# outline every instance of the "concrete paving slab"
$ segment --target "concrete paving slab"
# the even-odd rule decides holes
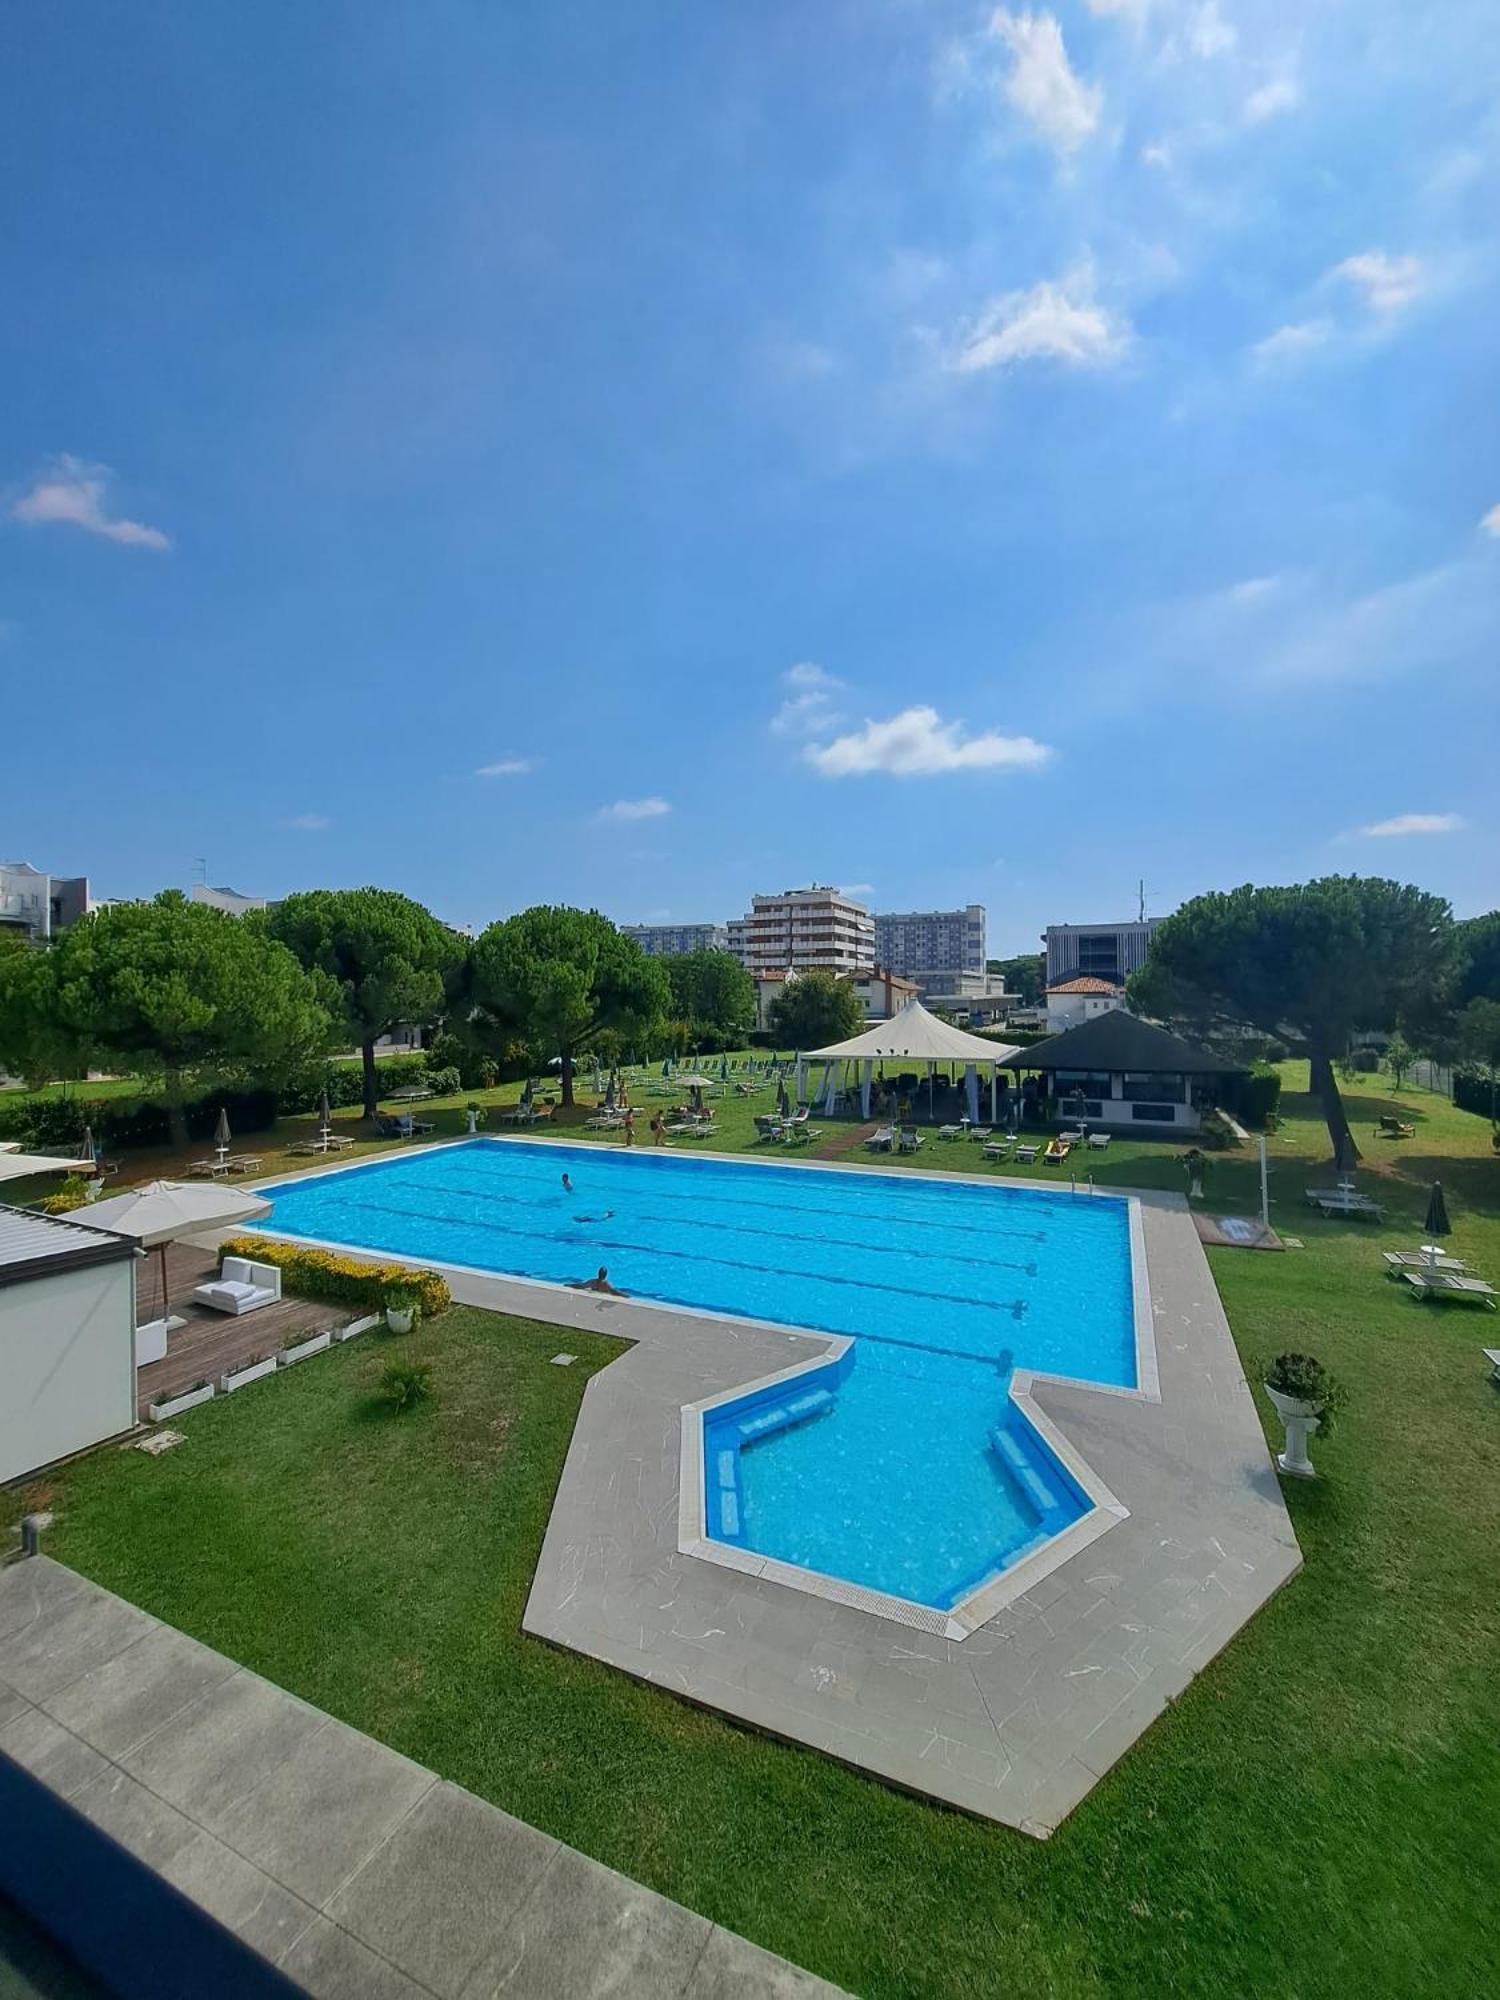
[[[29,1706],[0,1728],[0,1750],[64,1799],[70,1799],[111,1767],[104,1756],[39,1710]]]
[[[658,1896],[569,1849],[560,1849],[509,1926],[497,1947],[462,1989],[462,2000],[595,2000],[595,1996],[664,1996],[684,1994],[709,1942],[713,1926],[704,1918]]]
[[[355,1938],[325,1918],[317,1918],[282,1959],[280,1969],[320,2000],[431,2000],[430,1993]]]
[[[260,1784],[211,1820],[223,1839],[281,1883],[320,1907],[357,1873],[436,1781],[429,1771],[355,1731],[333,1721],[298,1745]]]
[[[559,1850],[556,1841],[454,1786],[438,1782],[350,1882],[328,1901],[328,1915],[356,1932],[395,1965],[440,1995],[460,1993],[494,1945],[497,1931],[517,1912]],[[424,1913],[441,1906],[444,1921],[436,1927],[423,1921]]]
[[[109,1757],[123,1756],[166,1724],[197,1699],[236,1671],[233,1663],[172,1628],[157,1626],[117,1655],[46,1697],[41,1704],[56,1720],[85,1736]]]
[[[111,1763],[99,1777],[72,1800],[77,1810],[135,1856],[161,1873],[173,1854],[193,1840],[200,1830],[194,1821]]]
[[[750,1996],[762,1996],[762,2000],[809,2000],[812,1995],[828,1991],[822,1982],[789,1962],[758,1948],[716,1926],[686,1988],[685,2000],[750,2000]]]
[[[240,1669],[176,1715],[170,1723],[120,1758],[122,1767],[211,1830],[218,1830],[225,1814],[329,1723],[325,1716],[255,1676]]]
[[[28,1699],[38,1701],[110,1659],[155,1627],[155,1621],[122,1599],[112,1598],[102,1607],[78,1591],[55,1591],[42,1593],[28,1616],[0,1638],[0,1678]],[[8,1574],[30,1570],[34,1563],[19,1563]]]
[[[264,1957],[277,1964],[316,1918],[317,1910],[211,1834],[200,1830],[166,1859],[160,1871],[168,1881]]]

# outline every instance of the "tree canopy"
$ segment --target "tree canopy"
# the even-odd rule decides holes
[[[464,941],[416,901],[396,891],[366,887],[348,890],[314,890],[291,895],[269,912],[265,922],[271,936],[286,945],[306,969],[326,975],[337,986],[345,1031],[362,1052],[364,1080],[363,1116],[374,1118],[378,1099],[375,1042],[401,1024],[429,1025],[442,1017],[447,1003],[446,981],[464,957]]]
[[[50,1006],[54,1031],[80,1059],[161,1080],[177,1143],[187,1142],[181,1107],[189,1091],[230,1074],[275,1080],[327,1052],[333,1025],[327,988],[306,973],[289,950],[255,926],[167,890],[153,901],[110,905],[79,920],[30,961],[39,984],[28,995],[28,1004]]]
[[[663,957],[660,961],[670,985],[672,1018],[685,1026],[691,1043],[714,1041],[723,1046],[733,1046],[751,1029],[755,1019],[755,988],[751,976],[733,954],[723,950],[701,949],[690,953]]]
[[[649,957],[600,913],[563,906],[537,906],[489,926],[474,943],[469,966],[468,996],[481,1021],[502,1039],[520,1038],[530,1045],[540,1063],[560,1055],[562,1102],[572,1104],[574,1059],[602,1029],[630,1038],[647,1035],[668,1013],[672,991],[660,961]]]
[[[986,961],[986,970],[1003,978],[1007,992],[1013,994],[1026,1005],[1034,1005],[1042,999],[1045,982],[1045,954],[1038,952],[1018,955],[1003,959],[990,959]]]
[[[819,967],[790,978],[773,1000],[769,1012],[770,1026],[777,1040],[794,1050],[809,1050],[847,1039],[866,1026],[864,1009],[859,996],[852,984]]]
[[[1213,1012],[1305,1046],[1336,1158],[1345,1164],[1357,1157],[1333,1067],[1355,1028],[1390,1028],[1446,985],[1453,965],[1454,931],[1448,903],[1419,889],[1376,878],[1331,877],[1289,887],[1243,888],[1193,898],[1155,930],[1146,963],[1128,981],[1129,1003],[1142,1014],[1199,1016]]]

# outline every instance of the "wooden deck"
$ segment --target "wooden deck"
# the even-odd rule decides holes
[[[150,1402],[179,1394],[206,1379],[214,1381],[228,1368],[277,1352],[290,1335],[311,1336],[359,1317],[357,1307],[290,1297],[238,1317],[192,1303],[192,1289],[217,1273],[216,1253],[184,1242],[168,1247],[168,1279],[173,1311],[187,1323],[169,1333],[167,1355],[137,1371],[138,1413],[144,1419]],[[140,1273],[140,1309],[143,1315],[151,1313],[156,1295],[158,1256],[154,1251]]]

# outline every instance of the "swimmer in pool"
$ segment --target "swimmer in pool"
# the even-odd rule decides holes
[[[573,1281],[570,1288],[617,1297],[628,1296],[612,1284],[609,1280],[606,1266],[601,1264],[594,1279]]]
[[[565,1193],[570,1194],[574,1192],[574,1190],[569,1173],[564,1171],[561,1177],[562,1188]]]

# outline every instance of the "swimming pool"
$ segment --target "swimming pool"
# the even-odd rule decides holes
[[[639,1298],[851,1337],[847,1350],[794,1382],[754,1388],[702,1412],[703,1515],[709,1540],[941,1611],[956,1604],[1089,1510],[1088,1493],[1010,1398],[1016,1369],[1128,1389],[1138,1386],[1130,1217],[1125,1201],[987,1182],[517,1140],[479,1138],[264,1188],[274,1207],[262,1230],[523,1277],[568,1283],[607,1265],[613,1284]]]

